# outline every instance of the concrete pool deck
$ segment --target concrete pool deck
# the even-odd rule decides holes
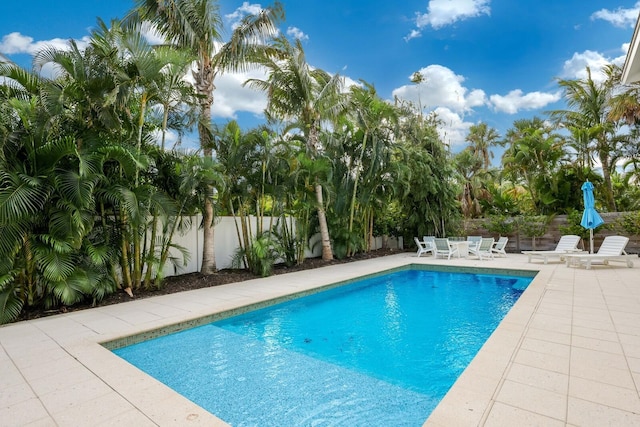
[[[99,343],[163,328],[243,306],[414,263],[539,271],[537,276],[426,422],[424,426],[502,426],[525,425],[564,426],[640,426],[640,259],[632,269],[622,264],[594,267],[590,270],[566,266],[562,263],[527,263],[526,255],[512,254],[495,260],[418,258],[412,252],[395,255],[152,298],[0,326],[0,426],[223,426],[227,424],[111,353]]]

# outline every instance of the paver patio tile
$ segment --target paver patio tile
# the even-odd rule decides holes
[[[516,354],[514,360],[515,363],[519,363],[523,365],[535,367],[542,369],[569,375],[570,357],[560,357],[533,351],[521,349]]]
[[[43,419],[47,419],[49,415],[38,398],[35,397],[30,399],[21,401],[10,405],[0,404],[0,420],[2,420],[3,427],[22,427],[34,422],[42,422]],[[52,423],[48,425],[54,425]]]
[[[618,334],[614,331],[605,331],[600,329],[596,329],[588,327],[583,327],[574,325],[572,328],[572,335],[582,337],[613,342],[619,342]]]
[[[496,401],[524,410],[562,421],[565,421],[566,413],[567,398],[566,394],[553,392],[542,388],[530,386],[512,381],[506,379],[496,397]]]
[[[513,363],[507,374],[506,379],[512,381],[562,394],[567,394],[568,390],[569,377],[568,375],[529,366]]]
[[[537,329],[532,327],[527,330],[527,337],[534,339],[551,342],[559,344],[570,345],[572,338],[571,334],[550,331]]]
[[[595,381],[571,376],[569,383],[569,396],[617,409],[631,412],[635,414],[640,414],[640,398],[636,390],[627,388],[619,387]]]
[[[560,420],[551,418],[543,415],[505,404],[501,402],[496,402],[492,407],[489,415],[483,425],[485,427],[523,426],[565,427],[565,423]]]
[[[591,338],[579,336],[574,336],[571,342],[572,346],[581,348],[591,350],[608,353],[619,354],[623,354],[623,350],[620,342],[614,341],[609,341],[595,338]]]
[[[580,399],[570,396],[569,400],[567,422],[573,425],[580,426],[603,426],[632,427],[640,425],[640,414],[624,411],[604,405]]]
[[[560,344],[548,341],[532,338],[526,337],[522,342],[520,348],[524,350],[528,350],[532,351],[546,354],[562,358],[568,358],[570,353],[570,346],[565,344]]]

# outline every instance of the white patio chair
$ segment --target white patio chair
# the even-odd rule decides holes
[[[431,253],[433,254],[435,249],[433,245],[429,244],[428,242],[419,240],[417,237],[414,237],[414,240],[417,246],[417,257],[420,257],[421,254],[426,253]]]
[[[469,246],[470,250],[476,250],[482,240],[482,236],[467,236],[467,241],[469,242]]]
[[[449,260],[453,254],[454,256],[457,252],[457,248],[452,248],[449,244],[448,238],[435,238],[434,240],[435,246],[435,250],[434,255],[437,259],[438,256],[447,257]]]
[[[492,251],[495,239],[491,238],[483,238],[479,246],[474,250],[469,252],[478,257],[479,260],[486,259],[493,259],[494,257]]]
[[[508,237],[500,237],[495,243],[492,249],[492,252],[497,255],[502,255],[506,257],[506,253],[505,249],[508,242]]]

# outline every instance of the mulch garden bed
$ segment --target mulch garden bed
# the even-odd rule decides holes
[[[76,304],[72,306],[63,306],[56,309],[46,310],[39,308],[31,308],[24,310],[16,321],[34,319],[56,314],[86,309],[98,306],[106,306],[156,296],[238,282],[257,278],[259,277],[245,270],[226,269],[211,275],[203,275],[199,273],[191,273],[175,276],[171,276],[164,279],[162,288],[146,290],[142,289],[135,290],[133,298],[123,291],[119,290],[113,294],[108,296],[94,306],[89,302]],[[399,253],[399,250],[387,249],[381,249],[370,252],[357,254],[355,256],[343,259],[336,259],[326,262],[319,258],[310,258],[305,260],[303,264],[289,267],[282,265],[275,266],[274,271],[276,275],[326,266],[347,263],[355,261],[380,257]]]

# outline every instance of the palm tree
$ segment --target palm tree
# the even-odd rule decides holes
[[[483,185],[479,172],[482,168],[483,164],[482,158],[478,157],[470,149],[466,149],[455,155],[454,160],[456,168],[462,179],[462,191],[460,198],[462,213],[465,218],[478,217],[481,213],[481,209],[480,200],[482,195]]]
[[[554,132],[552,128],[535,116],[534,118],[529,120],[524,119],[516,121],[513,128],[507,132],[507,139],[510,144],[502,156],[503,174],[515,183],[522,181],[530,194],[534,205],[539,210],[543,210],[545,205],[552,202],[549,200],[543,200],[542,193],[549,194],[549,188],[554,188],[553,177],[560,162],[565,158],[564,139]]]
[[[78,140],[71,131],[56,125],[57,118],[51,117],[40,102],[45,99],[43,87],[58,84],[25,71],[14,65],[0,65],[0,75],[11,78],[11,84],[0,87],[0,104],[5,105],[0,120],[5,137],[0,140],[0,324],[9,321],[17,316],[24,305],[43,304],[46,308],[61,304],[73,304],[88,296],[98,299],[114,289],[114,283],[109,278],[107,272],[111,259],[109,252],[92,234],[95,217],[95,186],[103,178],[100,172],[100,155],[78,147]]]
[[[247,133],[243,132],[237,122],[232,120],[221,127],[213,126],[213,142],[217,157],[226,177],[227,184],[224,191],[219,194],[221,206],[233,215],[240,249],[250,251],[253,235],[250,218],[253,208],[261,203],[261,196],[259,192],[261,188],[261,168],[257,143],[261,143],[258,130]],[[252,268],[247,263],[251,259],[244,259],[246,268]]]
[[[602,166],[602,172],[604,180],[604,195],[606,207],[610,211],[616,211],[616,206],[611,178],[612,172],[615,162],[618,139],[616,135],[619,127],[618,123],[613,121],[609,118],[613,84],[610,79],[601,84],[592,79],[591,71],[587,66],[587,78],[574,80],[559,80],[559,84],[564,90],[564,97],[570,109],[552,111],[550,116],[566,127],[574,127],[587,129],[595,144],[595,150]]]
[[[337,74],[332,76],[322,70],[313,68],[307,63],[303,49],[299,39],[292,46],[284,36],[276,38],[276,46],[283,55],[282,61],[266,57],[261,63],[270,71],[267,80],[250,79],[245,84],[265,91],[268,95],[267,112],[274,118],[293,121],[292,127],[299,129],[305,137],[308,154],[313,160],[321,156],[322,147],[318,144],[322,121],[335,121],[345,108],[347,98],[342,92],[342,78]],[[333,255],[324,204],[323,188],[320,180],[317,176],[313,183],[315,189],[318,217],[322,243],[322,260],[333,260]]]
[[[616,85],[621,90],[616,90],[614,95],[610,98],[610,103],[609,120],[616,121],[623,120],[629,126],[637,126],[640,122],[640,82],[636,82],[625,85],[621,85],[621,79],[622,71],[620,67],[616,65],[610,64],[604,67],[604,71],[607,76],[607,80],[612,84]]]
[[[482,161],[482,168],[487,171],[491,165],[491,159],[493,159],[494,155],[489,149],[496,144],[500,137],[497,131],[493,128],[488,127],[486,123],[481,123],[471,126],[465,140],[470,143],[469,147],[470,151]]]
[[[460,210],[456,199],[455,188],[451,184],[454,177],[453,165],[446,147],[441,140],[437,132],[437,117],[433,116],[424,117],[410,109],[403,108],[400,123],[402,124],[397,140],[396,152],[393,159],[395,176],[394,183],[399,205],[403,207],[405,233],[410,233],[414,236],[431,235],[446,236],[456,223],[460,216]]]
[[[358,189],[361,184],[361,174],[365,173],[365,177],[369,183],[381,183],[380,171],[384,169],[386,156],[383,154],[395,130],[397,134],[398,113],[394,106],[386,102],[379,97],[373,85],[362,81],[363,87],[352,86],[350,90],[350,97],[348,113],[357,129],[352,138],[357,144],[353,152],[348,154],[350,161],[349,177],[353,178],[353,187],[349,209],[349,217],[348,232],[352,233],[358,195]],[[363,193],[372,195],[375,189],[370,186]],[[350,250],[348,255],[352,254]]]
[[[264,41],[276,32],[276,25],[284,16],[282,6],[276,2],[274,6],[263,10],[259,14],[246,16],[238,27],[234,29],[230,40],[226,43],[222,43],[222,22],[217,1],[213,0],[136,0],[136,6],[124,20],[132,24],[148,21],[172,44],[190,50],[197,58],[193,72],[197,94],[200,101],[198,130],[201,148],[205,157],[212,157],[211,108],[214,101],[215,78],[223,72],[246,69],[254,59],[258,51],[264,51]],[[213,274],[216,270],[214,246],[213,212],[213,188],[208,188],[208,197],[204,199],[203,220],[203,254],[201,272],[205,274]]]

